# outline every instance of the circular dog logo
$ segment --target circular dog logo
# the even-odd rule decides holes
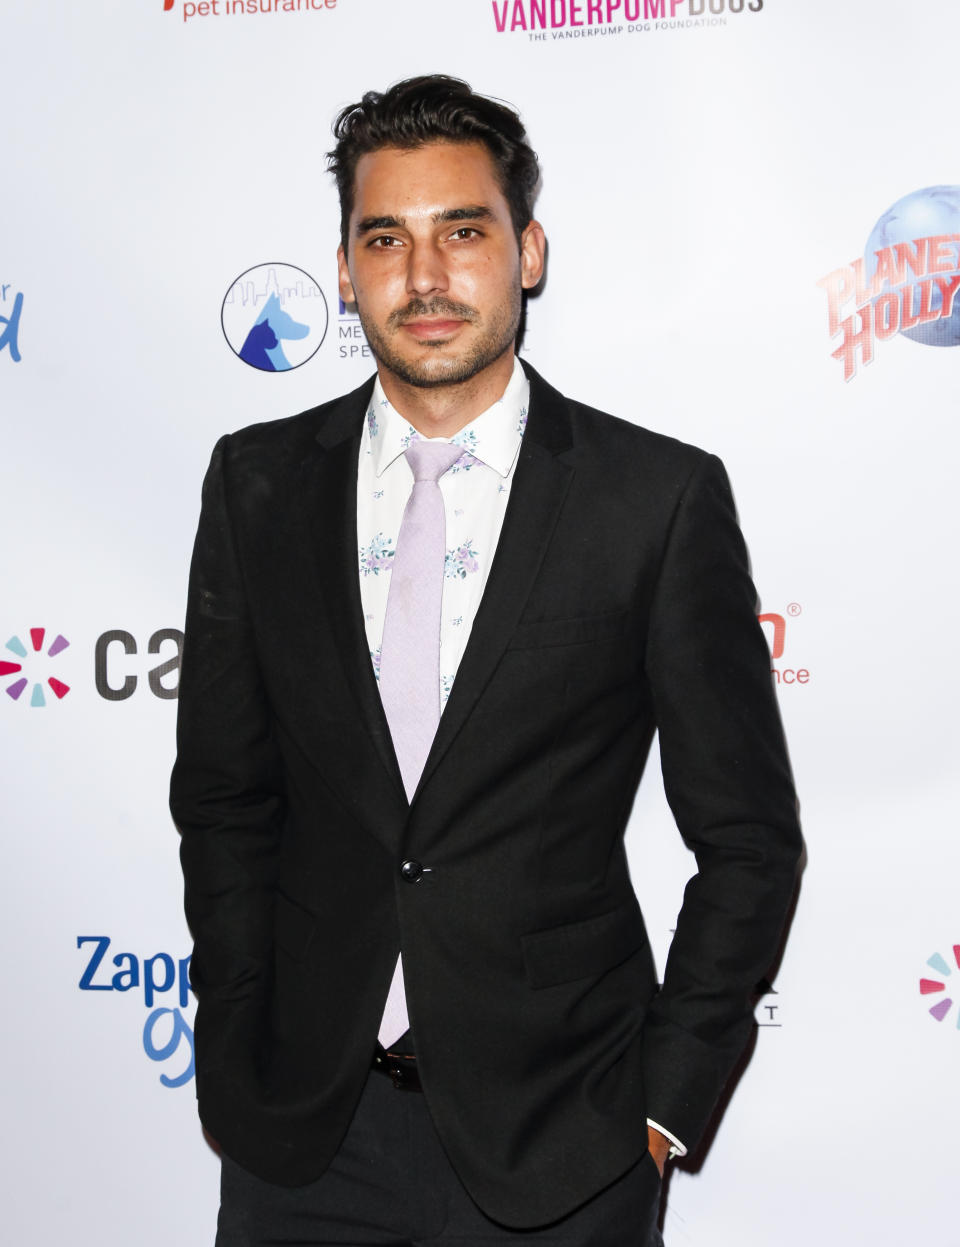
[[[282,372],[300,367],[314,356],[325,338],[329,320],[326,299],[320,286],[307,272],[293,265],[275,262],[255,266],[242,273],[230,286],[223,301],[221,319],[224,335],[233,352],[246,364],[263,372]]]

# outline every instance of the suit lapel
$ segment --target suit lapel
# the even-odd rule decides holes
[[[340,401],[329,412],[317,437],[320,452],[303,465],[302,495],[306,510],[306,532],[303,539],[313,552],[317,578],[316,593],[304,595],[314,611],[328,619],[334,644],[333,652],[351,692],[359,715],[393,789],[405,808],[406,800],[368,649],[360,595],[356,519],[357,468],[363,418],[372,390],[372,380]]]
[[[569,410],[563,397],[525,363],[531,386],[529,415],[501,534],[488,580],[471,634],[414,799],[429,781],[476,704],[500,660],[521,615],[547,549],[574,471],[560,456],[573,444]]]

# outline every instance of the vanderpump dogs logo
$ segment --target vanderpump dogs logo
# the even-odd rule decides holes
[[[246,271],[228,288],[221,310],[221,319],[224,335],[232,350],[246,364],[265,372],[287,371],[301,366],[315,355],[326,335],[329,320],[326,299],[319,284],[302,269],[283,263],[260,264]]]
[[[497,33],[525,32],[530,40],[540,42],[553,40],[675,30],[685,30],[726,25],[729,17],[758,13],[764,9],[764,0],[489,0]]]
[[[829,337],[840,340],[831,355],[842,364],[844,381],[855,377],[859,363],[872,363],[877,343],[901,335],[924,345],[943,347],[960,345],[960,186],[940,185],[916,191],[901,198],[880,217],[867,239],[864,255],[835,270],[816,283],[827,293]]]
[[[111,937],[104,935],[83,935],[77,937],[77,947],[85,962],[77,985],[82,992],[135,993],[147,1011],[141,1034],[144,1053],[150,1060],[165,1065],[158,1081],[166,1088],[178,1088],[189,1082],[194,1076],[194,1039],[193,1030],[184,1013],[190,1003],[189,956],[177,959],[164,951],[142,958],[131,952],[113,952]]]
[[[59,702],[70,692],[70,686],[55,676],[47,674],[51,661],[69,647],[70,642],[61,634],[48,638],[48,629],[40,627],[29,629],[27,642],[16,634],[6,642],[5,651],[8,657],[0,659],[0,678],[10,679],[4,690],[9,698],[33,708],[44,708],[47,704],[46,686]]]
[[[181,13],[183,22],[198,18],[222,18],[330,12],[338,7],[338,0],[163,0],[163,11],[170,12],[176,10]]]

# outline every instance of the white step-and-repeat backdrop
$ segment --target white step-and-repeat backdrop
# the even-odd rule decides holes
[[[53,0],[6,6],[1,23],[3,236],[0,245],[0,409],[2,413],[0,701],[3,771],[3,1237],[33,1247],[210,1247],[217,1203],[217,1163],[195,1121],[187,932],[181,914],[176,835],[166,809],[186,574],[204,468],[219,433],[305,408],[356,385],[373,367],[359,324],[336,297],[337,204],[324,164],[332,115],[364,91],[416,73],[447,71],[519,106],[544,165],[539,212],[550,238],[549,282],[530,308],[524,353],[563,391],[715,451],[728,463],[749,544],[803,808],[810,861],[777,984],[759,1003],[756,1050],[704,1157],[672,1177],[664,1231],[668,1247],[960,1244],[956,1207],[960,970],[956,785],[958,677],[951,636],[957,613],[957,411],[960,334],[960,181],[952,52],[960,39],[960,10],[946,0],[498,0]],[[631,851],[661,966],[691,862],[667,814],[653,757],[631,826]]]

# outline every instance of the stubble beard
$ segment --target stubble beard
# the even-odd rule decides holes
[[[423,343],[429,354],[419,359],[406,357],[393,346],[403,324],[423,316],[447,316],[476,324],[480,318],[474,309],[439,296],[427,300],[413,299],[405,307],[390,314],[384,328],[367,316],[362,305],[358,303],[358,314],[370,348],[378,363],[406,384],[419,388],[434,388],[462,384],[480,373],[513,348],[519,329],[522,301],[519,283],[510,289],[508,299],[493,311],[486,326],[463,354],[443,355],[444,343]]]

